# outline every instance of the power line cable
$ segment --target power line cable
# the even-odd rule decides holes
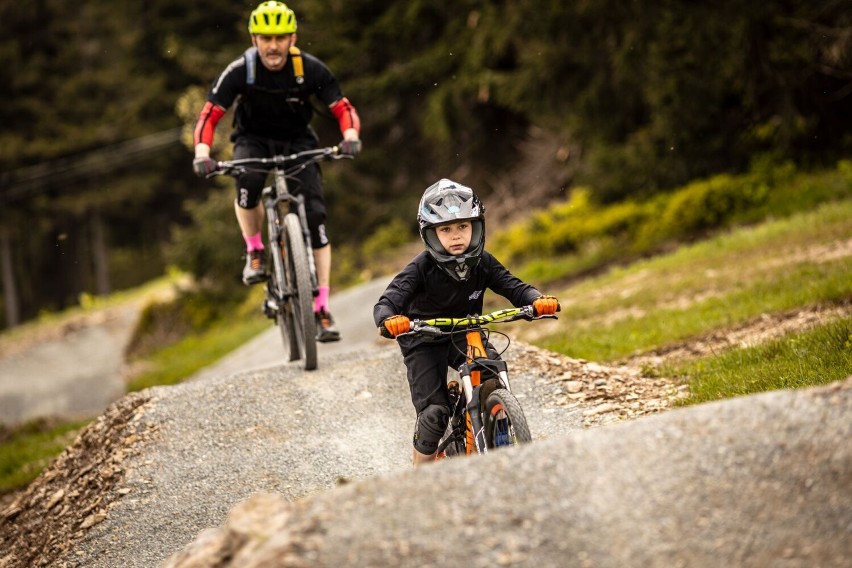
[[[7,202],[42,192],[59,181],[66,182],[75,181],[101,174],[128,164],[137,162],[142,158],[179,142],[182,128],[178,127],[169,130],[110,145],[73,158],[65,158],[7,172],[0,173],[0,199]]]

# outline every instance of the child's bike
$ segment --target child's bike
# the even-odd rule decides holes
[[[521,444],[532,441],[526,418],[520,404],[511,391],[506,362],[499,358],[501,354],[495,351],[487,352],[485,347],[492,333],[509,339],[506,334],[488,329],[485,325],[495,323],[505,323],[521,319],[528,320],[547,318],[556,319],[555,315],[536,316],[532,305],[518,308],[502,309],[485,315],[460,318],[437,318],[425,320],[411,320],[408,334],[436,337],[465,333],[466,362],[458,368],[459,381],[449,380],[448,387],[451,414],[447,432],[440,442],[436,459],[458,455],[482,454],[496,448]]]
[[[290,362],[304,358],[304,369],[309,370],[317,369],[316,323],[313,311],[313,299],[318,293],[318,283],[303,195],[290,193],[287,181],[313,163],[331,159],[352,158],[351,154],[341,154],[338,147],[334,146],[267,158],[250,158],[217,162],[217,169],[208,176],[227,174],[235,177],[247,171],[266,172],[272,170],[275,182],[261,191],[268,226],[269,254],[271,260],[263,309],[266,316],[275,321],[281,332],[285,347],[289,349]]]

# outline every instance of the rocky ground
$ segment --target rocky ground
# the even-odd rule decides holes
[[[136,444],[145,433],[134,431],[133,420],[135,409],[147,401],[145,396],[135,394],[124,397],[82,432],[45,472],[24,490],[6,497],[4,509],[0,514],[0,548],[4,551],[0,557],[0,567],[49,566],[58,558],[65,556],[90,528],[103,520],[113,502],[123,496],[115,489],[125,476],[124,460],[135,452]]]

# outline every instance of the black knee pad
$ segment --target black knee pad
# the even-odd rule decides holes
[[[445,433],[449,419],[449,410],[446,406],[433,404],[428,406],[418,415],[415,427],[413,443],[415,449],[422,454],[432,454],[437,450],[441,436]]]

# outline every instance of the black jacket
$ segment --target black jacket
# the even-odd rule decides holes
[[[438,317],[463,317],[482,313],[484,292],[487,288],[504,297],[516,307],[530,304],[542,294],[513,275],[489,252],[483,251],[481,261],[467,281],[457,282],[444,272],[427,252],[423,251],[408,264],[391,282],[374,307],[374,320],[378,328],[388,316],[399,314],[418,319],[426,319]]]
[[[253,85],[248,85],[246,64],[243,56],[230,63],[214,82],[206,99],[224,109],[229,108],[239,100],[235,115],[237,129],[233,137],[243,134],[282,141],[290,141],[296,139],[313,138],[308,127],[314,112],[309,100],[313,94],[329,107],[344,95],[335,76],[322,61],[310,54],[302,51],[301,55],[304,67],[304,81],[300,84],[294,74],[292,55],[288,57],[285,67],[277,72],[270,71],[261,63],[258,55],[255,66],[256,78]]]

